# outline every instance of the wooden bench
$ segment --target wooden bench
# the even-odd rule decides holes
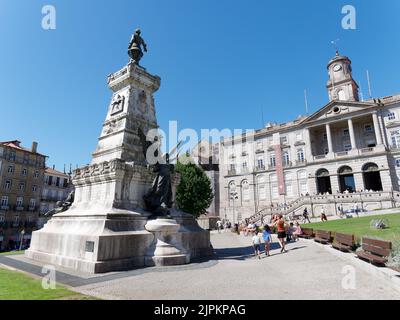
[[[355,236],[350,234],[336,233],[332,245],[332,247],[343,252],[349,252],[354,250],[355,246]]]
[[[329,244],[327,243],[331,242],[331,233],[330,231],[320,230],[316,230],[315,233],[315,237],[314,241],[324,244]]]
[[[392,247],[392,243],[388,241],[379,240],[373,239],[366,237],[362,237],[362,251],[356,252],[357,256],[361,259],[366,260],[374,264],[381,265],[385,265],[388,260],[387,258],[390,254]]]
[[[313,229],[311,228],[301,228],[302,230],[302,234],[298,235],[298,237],[308,239],[312,238],[314,235]]]

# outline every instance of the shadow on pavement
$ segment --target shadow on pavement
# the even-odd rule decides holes
[[[243,260],[250,259],[254,258],[255,253],[252,245],[244,247],[226,248],[222,248],[214,249],[215,255],[215,259],[220,260],[230,259],[237,260]],[[278,242],[272,242],[270,245],[270,250],[271,256],[278,254],[281,247]],[[290,244],[293,244],[293,242],[289,242],[289,247],[286,247],[287,252],[300,249],[307,248],[307,246],[302,246],[290,248]],[[264,244],[261,244],[261,252],[264,253]]]

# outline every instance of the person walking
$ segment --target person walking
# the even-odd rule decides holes
[[[260,252],[261,239],[260,237],[256,232],[252,238],[252,241],[255,254],[256,258],[258,255],[258,259],[261,259],[261,250]]]
[[[309,218],[307,207],[306,207],[303,212],[304,224],[307,220],[309,224],[310,222],[311,224],[311,222]]]
[[[270,243],[272,242],[271,231],[270,227],[267,225],[264,226],[263,235],[263,239],[265,243],[265,254],[266,256],[270,256]]]
[[[218,232],[219,234],[221,232],[222,226],[223,225],[221,220],[218,220],[216,224]]]
[[[324,221],[328,221],[327,217],[325,213],[324,206],[321,210],[321,215],[320,215],[322,223]]]
[[[281,248],[281,253],[286,252],[288,251],[285,248],[286,230],[286,229],[288,226],[283,217],[283,215],[279,215],[279,219],[274,223],[272,227],[277,227],[278,238]]]

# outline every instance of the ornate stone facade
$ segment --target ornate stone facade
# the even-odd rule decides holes
[[[236,137],[222,141],[220,151],[220,216],[234,221],[250,217],[260,212],[266,212],[271,208],[286,207],[285,213],[289,213],[291,206],[312,196],[331,194],[338,195],[358,192],[358,199],[371,199],[367,208],[363,200],[359,200],[357,205],[368,210],[394,206],[394,202],[387,199],[387,194],[394,190],[399,190],[400,166],[400,95],[392,96],[364,101],[359,100],[358,87],[352,76],[351,63],[347,57],[337,55],[328,64],[329,80],[327,86],[330,102],[314,113],[283,124],[270,124],[263,128],[255,131],[247,142],[243,142],[241,137]],[[335,201],[326,200],[326,213],[336,214]],[[344,209],[354,208],[354,198],[347,203],[344,201]],[[364,193],[371,195],[371,191],[385,191],[376,194],[374,198],[364,197]],[[315,214],[318,215],[323,205],[315,206]],[[230,193],[237,191],[238,198],[233,200]],[[377,196],[382,201],[375,201]],[[304,207],[295,208],[303,211]]]

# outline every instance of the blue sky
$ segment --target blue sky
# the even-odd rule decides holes
[[[134,28],[140,26],[150,51],[141,61],[148,71],[162,78],[161,88],[155,97],[158,122],[162,129],[167,130],[169,120],[177,120],[179,128],[220,128],[258,128],[262,125],[261,114],[262,109],[265,122],[285,122],[305,113],[303,91],[307,89],[311,113],[327,103],[327,93],[325,87],[327,77],[326,64],[335,53],[330,41],[338,38],[341,53],[350,57],[353,63],[354,75],[367,97],[366,69],[371,74],[373,96],[385,96],[400,92],[400,18],[400,0],[329,1],[311,0],[297,1],[235,0],[112,0],[0,0],[0,141],[18,139],[27,147],[34,140],[39,141],[39,151],[49,156],[48,165],[62,169],[64,164],[83,165],[90,162],[105,117],[111,94],[106,84],[107,75],[118,70],[128,62],[126,48]],[[54,5],[57,11],[57,30],[44,31],[41,27],[41,8],[47,4]],[[357,10],[357,30],[345,30],[341,28],[342,6],[352,4]]]

